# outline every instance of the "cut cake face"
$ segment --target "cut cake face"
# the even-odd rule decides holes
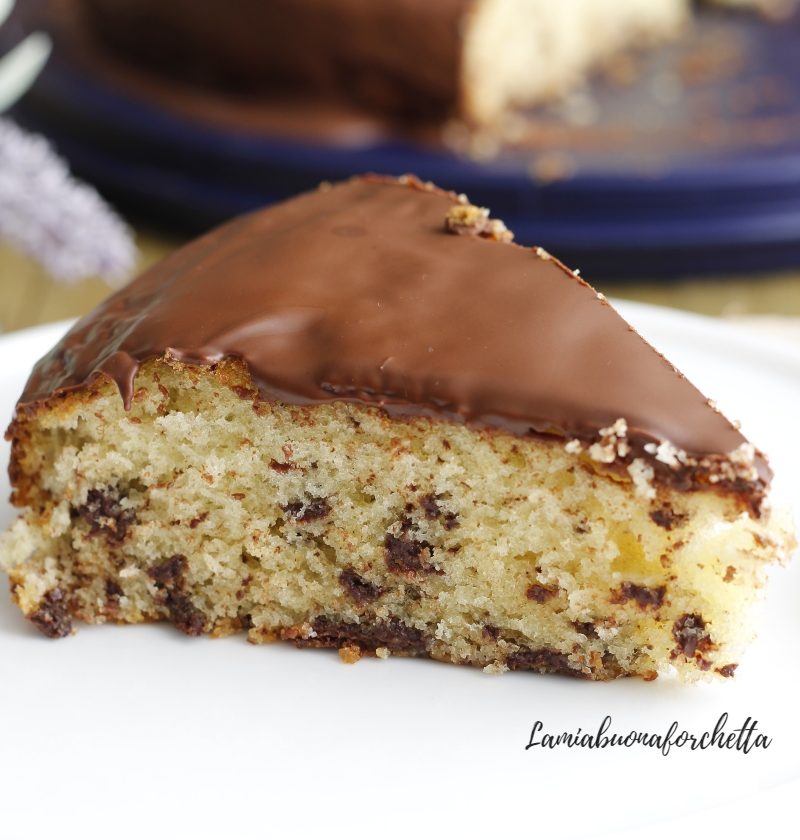
[[[763,503],[771,475],[765,459],[710,402],[627,324],[598,292],[541,249],[518,248],[503,225],[460,197],[414,180],[367,177],[320,190],[232,222],[178,251],[86,316],[33,370],[11,427],[14,502],[25,509],[0,546],[16,602],[48,636],[66,635],[74,620],[130,622],[166,618],[190,634],[247,631],[252,642],[287,638],[302,646],[338,647],[347,660],[365,653],[421,655],[488,668],[554,671],[599,679],[677,669],[687,676],[708,673],[730,676],[751,630],[748,615],[769,563],[783,558],[792,539]]]

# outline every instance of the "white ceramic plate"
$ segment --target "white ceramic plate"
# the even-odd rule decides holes
[[[774,574],[759,635],[732,681],[688,687],[665,680],[647,683],[637,680],[600,684],[522,673],[493,677],[476,670],[401,658],[343,666],[333,651],[297,651],[291,645],[248,646],[241,637],[190,640],[168,626],[82,627],[76,636],[53,643],[31,628],[4,596],[0,600],[0,833],[4,837],[236,837],[544,837],[635,836],[647,825],[647,836],[681,836],[704,823],[731,836],[751,819],[763,832],[793,812],[800,789],[800,732],[797,710],[800,581],[797,563]],[[772,456],[778,497],[793,504],[799,496],[800,352],[758,340],[710,320],[661,309],[624,304],[621,311],[730,416],[741,419],[745,433]],[[532,727],[540,719],[547,732],[592,731],[610,714],[614,731],[664,732],[674,719],[691,732],[710,730],[723,712],[734,730],[750,716],[772,740],[770,747],[749,752],[675,749],[667,756],[647,748],[525,750]],[[32,363],[53,344],[65,327],[63,323],[0,337],[0,422],[7,421]],[[2,502],[0,527],[12,520],[12,509]],[[0,496],[8,498],[7,481],[3,477]]]

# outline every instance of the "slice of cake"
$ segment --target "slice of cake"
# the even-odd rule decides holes
[[[605,298],[543,250],[518,247],[502,224],[462,198],[414,180],[369,177],[322,189],[230,223],[173,254],[88,315],[34,368],[11,425],[13,502],[23,511],[0,544],[14,600],[34,625],[51,638],[68,635],[76,620],[94,623],[168,620],[189,635],[246,632],[250,641],[292,640],[299,647],[334,647],[349,661],[365,653],[417,655],[496,670],[525,669],[603,679],[636,673],[649,678],[673,666],[686,677],[708,674],[731,676],[752,630],[751,608],[770,564],[784,558],[792,539],[765,503],[771,473],[764,458],[712,404],[616,314]]]

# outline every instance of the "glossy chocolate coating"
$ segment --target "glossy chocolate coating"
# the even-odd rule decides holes
[[[339,399],[377,404],[395,415],[424,414],[527,434],[554,434],[590,440],[620,417],[627,421],[629,439],[640,454],[645,443],[666,440],[694,456],[725,456],[746,440],[706,398],[649,345],[589,285],[545,253],[476,236],[450,234],[443,223],[457,196],[415,182],[366,177],[323,189],[233,221],[177,251],[91,312],[35,367],[20,403],[31,404],[104,373],[116,382],[127,405],[132,398],[134,377],[141,362],[167,354],[186,362],[209,364],[231,356],[245,360],[264,398],[312,404]],[[769,470],[761,459],[758,470],[766,477]]]

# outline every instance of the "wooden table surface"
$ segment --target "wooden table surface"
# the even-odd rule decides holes
[[[607,295],[693,311],[702,314],[740,319],[744,316],[784,316],[766,321],[775,324],[776,331],[797,331],[800,339],[800,265],[796,271],[779,275],[724,278],[685,279],[671,282],[642,280],[636,282],[595,284]],[[86,280],[72,286],[55,283],[33,261],[4,245],[0,245],[0,333],[84,314],[109,293],[109,287],[97,280]],[[156,232],[139,230],[137,240],[141,254],[140,269],[151,264],[181,244],[180,240],[167,237]]]

